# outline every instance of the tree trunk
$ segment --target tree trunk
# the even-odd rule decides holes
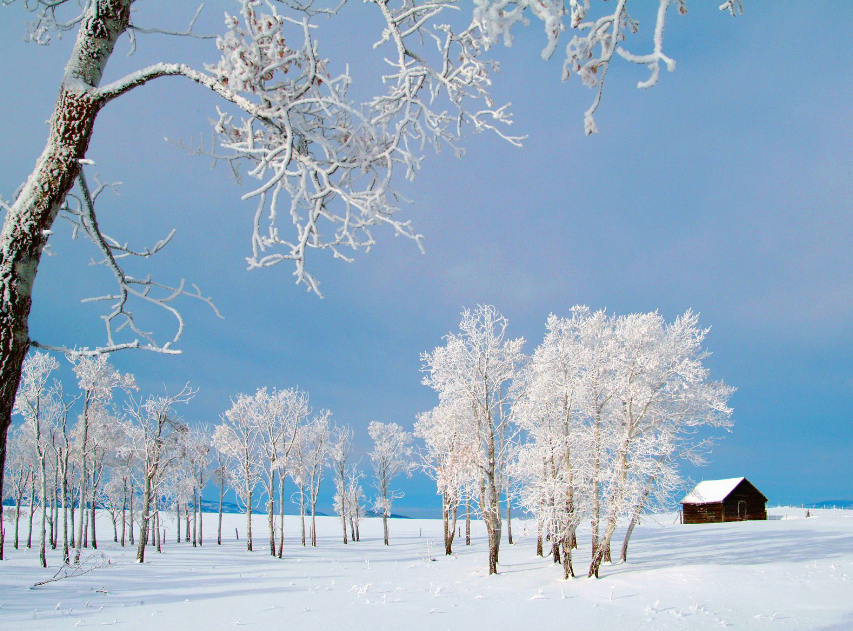
[[[134,526],[134,512],[133,508],[134,500],[134,491],[132,487],[128,490],[130,491],[129,496],[129,541],[131,545],[135,545]]]
[[[570,537],[562,540],[562,556],[564,579],[567,580],[575,575],[574,574],[571,557],[571,548]]]
[[[104,68],[117,40],[128,26],[131,0],[101,0],[90,4],[81,22],[74,47],[62,80],[54,111],[50,119],[48,141],[24,187],[6,215],[0,237],[0,498],[5,467],[6,438],[24,359],[30,345],[28,320],[32,304],[32,291],[41,255],[60,207],[80,172],[80,160],[86,155],[95,119],[102,105],[91,90],[99,85]]]
[[[195,489],[193,491],[193,508],[192,531],[192,539],[193,547],[197,547],[198,535],[197,527],[198,513],[197,493]]]
[[[283,473],[280,474],[279,487],[279,540],[277,556],[280,560],[283,554],[284,534],[284,485],[285,479]]]
[[[62,487],[62,502],[63,524],[63,561],[66,565],[70,563],[69,530],[68,515],[69,510],[68,503],[69,495],[68,490],[67,469],[67,465],[63,472]],[[71,526],[73,529],[73,522]]]
[[[247,510],[247,551],[252,551],[252,509],[253,493],[250,491],[248,495]]]
[[[121,514],[122,527],[121,532],[121,546],[125,548],[126,536],[126,518],[127,496],[127,484],[126,479],[123,479],[122,513]]]
[[[268,490],[268,495],[267,514],[269,537],[270,552],[271,556],[276,556],[275,525],[275,511],[274,500],[276,477],[275,470],[272,470],[270,477],[270,487]]]
[[[21,508],[23,497],[23,488],[19,493],[16,498],[15,525],[14,546],[15,550],[19,548],[19,522],[20,518]]]
[[[442,504],[442,511],[443,533],[445,549],[445,554],[449,556],[452,555],[452,547],[449,531],[448,533],[449,523],[449,512],[447,499],[444,493],[441,494]]]
[[[507,504],[507,526],[508,540],[508,544],[512,545],[513,541],[511,523],[511,504],[508,499]]]
[[[84,527],[82,544],[84,548],[88,547],[89,520],[90,515],[87,503],[86,509],[81,509],[81,520],[85,513],[85,520]]]
[[[356,510],[355,527],[355,541],[360,542],[360,510],[357,506]]]
[[[306,538],[305,515],[305,510],[304,491],[300,486],[300,509],[301,531],[301,543],[304,548],[306,545]]]
[[[75,499],[74,501],[75,493],[74,486],[72,483],[71,489],[69,489],[70,506],[69,507],[70,516],[69,533],[69,546],[72,548],[76,548],[75,535]]]
[[[220,481],[219,490],[219,499],[218,522],[218,531],[217,544],[221,546],[222,540],[222,529],[223,507],[224,485],[224,481]]]
[[[466,541],[466,546],[471,546],[471,529],[470,506],[470,502],[466,499],[466,521],[465,525]]]
[[[179,544],[181,541],[181,517],[180,502],[176,500],[176,520],[177,528],[176,542]]]
[[[92,496],[90,513],[91,521],[91,541],[93,549],[97,549],[96,530],[96,506],[97,488],[93,479]]]
[[[46,464],[44,455],[40,457],[41,477],[41,503],[42,507],[41,516],[39,549],[40,563],[42,567],[47,567],[46,554],[46,547],[47,543],[46,538],[47,534],[46,529],[46,524],[48,505],[46,471]],[[0,505],[0,511],[2,511],[2,505]]]
[[[317,547],[316,521],[316,499],[312,499],[311,506],[311,543],[312,547]]]
[[[346,504],[344,499],[344,495],[345,494],[341,493],[341,514],[342,524],[343,538],[343,542],[346,546],[348,544],[347,529],[347,511]]]
[[[18,372],[18,381],[15,382],[14,389],[10,394],[12,402],[7,411],[5,403],[0,403],[0,560],[4,560],[5,536],[5,531],[3,526],[2,511],[2,501],[5,496],[3,489],[3,481],[5,469],[6,447],[6,441],[8,428],[11,423],[11,414],[14,403],[14,399],[20,379],[20,371],[23,364],[23,357],[21,357]],[[5,385],[0,385],[0,398],[4,399],[7,395]],[[5,315],[0,318],[0,328],[6,327]],[[16,512],[16,543],[17,541],[17,521],[19,509]],[[0,373],[5,381],[5,373],[0,365]],[[0,349],[5,348],[5,346],[0,346]],[[5,352],[1,354],[5,357]]]
[[[198,545],[201,546],[203,545],[203,508],[201,496],[201,489],[203,485],[203,481],[204,480],[200,479],[200,486],[196,488],[196,498],[198,506]]]
[[[150,517],[151,483],[150,477],[146,475],[144,481],[141,512],[140,531],[139,541],[137,549],[137,563],[144,563],[145,551],[147,542],[149,521]]]
[[[154,532],[155,530],[156,549],[158,553],[162,553],[161,546],[162,542],[161,538],[160,523],[159,496],[155,498],[155,514],[153,522]]]
[[[540,517],[537,521],[537,537],[536,554],[539,558],[544,556],[543,548],[542,525],[542,521]]]
[[[185,542],[190,543],[190,525],[189,502],[184,504],[185,522]]]
[[[33,521],[35,505],[35,474],[34,474],[31,481],[29,503],[29,514],[28,519],[29,523],[28,528],[28,535],[26,548],[29,549],[32,547],[32,543]]]

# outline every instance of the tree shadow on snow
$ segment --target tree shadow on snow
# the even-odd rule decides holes
[[[674,530],[669,528],[658,531],[646,530],[641,537],[632,538],[628,565],[612,565],[609,574],[634,569],[654,569],[679,565],[756,565],[781,562],[804,562],[835,558],[843,554],[853,554],[853,533],[842,531],[829,531],[823,532],[811,530],[762,531],[753,527],[738,529],[739,524],[719,524],[717,532],[709,532],[709,526],[691,533],[688,526]],[[614,540],[613,553],[617,555],[622,542]]]

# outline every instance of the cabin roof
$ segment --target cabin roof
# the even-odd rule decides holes
[[[746,479],[743,477],[734,478],[719,480],[710,480],[701,482],[687,495],[681,501],[682,504],[693,504],[716,503],[723,502],[739,484]]]

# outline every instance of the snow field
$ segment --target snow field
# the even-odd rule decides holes
[[[52,577],[59,567],[59,552],[49,551],[49,569],[39,568],[37,548],[14,551],[6,523],[8,560],[0,563],[0,629],[6,631],[114,626],[123,629],[156,630],[257,628],[318,629],[564,629],[579,628],[626,631],[630,629],[751,629],[834,630],[853,629],[853,511],[811,510],[814,518],[804,519],[804,508],[772,508],[770,521],[687,526],[674,523],[674,514],[646,518],[633,535],[628,564],[603,565],[602,578],[562,581],[560,568],[535,555],[535,524],[513,521],[514,546],[502,542],[499,575],[487,577],[485,529],[479,521],[472,524],[473,546],[464,547],[464,537],[455,541],[453,557],[443,555],[441,520],[391,520],[391,547],[382,546],[382,519],[365,519],[360,542],[345,546],[340,542],[340,522],[334,517],[318,517],[319,547],[302,549],[298,539],[299,517],[285,517],[285,558],[270,558],[264,514],[254,516],[255,552],[245,551],[245,516],[232,514],[224,516],[223,546],[216,546],[216,514],[204,514],[205,546],[175,543],[174,517],[163,520],[168,535],[161,555],[150,549],[142,566],[134,562],[135,550],[114,545],[108,515],[98,516],[100,549],[112,562],[85,575],[31,588],[34,583]],[[589,560],[589,531],[583,529],[574,556],[576,572],[583,573]]]

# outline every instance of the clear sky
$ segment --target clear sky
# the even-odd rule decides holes
[[[853,498],[853,121],[853,4],[832,1],[745,0],[745,14],[735,19],[715,9],[719,2],[690,2],[688,16],[671,15],[664,45],[679,66],[649,91],[634,88],[646,69],[614,63],[597,120],[600,134],[585,138],[582,120],[593,94],[578,82],[560,83],[560,61],[540,61],[544,38],[537,24],[518,31],[514,48],[492,51],[502,64],[494,88],[499,100],[512,100],[516,123],[513,132],[530,135],[520,150],[486,135],[467,138],[468,156],[430,155],[418,180],[403,190],[414,203],[404,211],[425,237],[425,255],[411,242],[380,230],[375,250],[348,265],[319,252],[311,263],[326,296],[322,301],[294,284],[289,266],[246,272],[253,207],[227,173],[163,140],[208,138],[217,100],[183,79],[161,79],[110,104],[99,117],[89,154],[104,181],[122,180],[121,197],[104,198],[99,217],[107,232],[141,246],[177,228],[176,240],[150,268],[164,280],[189,279],[213,297],[226,318],[221,321],[197,304],[183,304],[187,328],[178,358],[126,351],[113,359],[151,392],[190,381],[200,392],[183,412],[187,420],[216,421],[237,392],[298,385],[310,392],[314,407],[330,407],[337,422],[355,426],[363,451],[369,420],[394,421],[410,428],[416,414],[435,405],[433,391],[420,384],[419,355],[457,325],[461,307],[492,303],[509,318],[511,334],[527,338],[529,352],[541,341],[548,313],[566,314],[575,303],[622,313],[659,309],[669,320],[691,307],[712,330],[707,339],[712,375],[734,386],[734,430],[717,448],[708,467],[686,471],[693,479],[747,476],[775,503]],[[8,199],[29,174],[46,138],[46,125],[72,39],[42,47],[22,42],[27,16],[18,3],[0,10],[0,195]],[[106,270],[87,266],[95,250],[58,226],[36,282],[30,335],[45,343],[93,346],[103,340],[98,309],[78,300],[112,289]],[[370,49],[378,23],[358,1],[333,22],[321,22],[321,55],[350,61],[355,79],[378,76],[382,58]],[[107,80],[156,61],[216,62],[213,43],[149,36],[131,58],[123,41],[108,66]],[[140,2],[139,24],[184,28],[195,4]],[[439,506],[430,481],[418,476],[402,484],[407,494],[395,510],[414,515]],[[198,30],[220,33],[222,11],[236,2],[209,1]],[[640,52],[650,47],[651,16],[641,13]]]

